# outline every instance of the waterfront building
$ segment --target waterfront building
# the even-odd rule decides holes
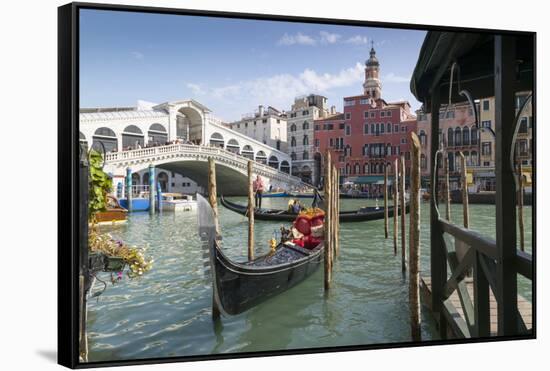
[[[475,125],[475,117],[473,111],[468,102],[453,104],[448,110],[444,105],[439,112],[440,120],[439,140],[442,148],[446,151],[449,163],[450,183],[450,189],[460,189],[460,173],[461,169],[459,152],[463,151],[468,169],[472,172],[473,190],[495,190],[496,183],[495,172],[495,104],[494,97],[486,97],[475,103],[479,114],[479,129]],[[516,154],[522,164],[524,173],[531,174],[532,165],[533,122],[531,105],[530,104],[521,119],[516,144]],[[431,137],[431,114],[426,114],[421,110],[417,110],[417,116],[419,133],[425,133],[426,139]],[[529,92],[521,92],[516,95],[516,113],[529,94]],[[427,155],[426,167],[422,167],[423,176],[427,179],[430,172],[429,168],[431,156]],[[423,148],[429,152],[429,138]],[[443,174],[441,165],[439,174]]]
[[[261,104],[256,111],[252,113],[244,114],[240,120],[227,124],[231,129],[243,134],[276,149],[280,151],[287,152],[287,121],[286,114],[270,106],[266,109]]]
[[[363,94],[343,98],[344,113],[315,120],[315,151],[319,154],[324,154],[326,150],[330,150],[340,172],[342,183],[352,183],[363,189],[376,190],[383,182],[384,166],[391,165],[400,155],[404,155],[407,169],[410,167],[410,132],[417,131],[416,117],[412,114],[409,103],[405,101],[387,102],[382,98],[382,84],[380,78],[380,64],[377,58],[373,47],[370,52],[370,56],[365,65],[365,80],[363,86]]]
[[[216,118],[208,108],[193,99],[155,104],[140,102],[134,107],[81,108],[80,113],[80,142],[87,147],[104,148],[106,152],[121,152],[175,143],[182,144],[215,146],[267,165],[283,172],[290,173],[291,160],[289,155],[272,147],[229,128]],[[168,162],[165,166],[158,166],[156,174],[163,190],[169,192],[194,193],[203,190],[180,168],[172,168]],[[133,173],[133,186],[147,188],[149,175],[146,169]],[[119,183],[124,183],[124,174],[112,174],[115,186]]]
[[[296,97],[290,111],[287,114],[287,128],[288,148],[287,152],[293,161],[292,174],[298,176],[304,181],[315,185],[319,184],[321,172],[319,158],[316,161],[315,156],[319,156],[315,149],[314,142],[314,121],[320,119],[325,118],[330,114],[335,114],[335,106],[328,110],[327,98],[323,96],[314,94]]]

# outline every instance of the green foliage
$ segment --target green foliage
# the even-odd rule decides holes
[[[89,157],[89,170],[90,174],[89,191],[89,215],[91,219],[99,211],[105,211],[107,204],[107,194],[112,190],[112,180],[102,169],[103,159],[101,153],[91,149]]]

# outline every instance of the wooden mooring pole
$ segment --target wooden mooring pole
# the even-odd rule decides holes
[[[469,228],[469,205],[467,177],[466,159],[462,151],[459,151],[459,155],[461,159],[461,174],[462,192],[463,214],[463,223],[465,228]]]
[[[419,273],[420,251],[420,161],[421,149],[419,139],[415,132],[411,132],[412,154],[411,174],[410,181],[411,188],[410,203],[410,221],[409,234],[410,238],[409,255],[409,296],[411,331],[412,341],[421,341],[421,331],[419,289]]]
[[[525,237],[523,212],[524,200],[524,189],[523,182],[522,165],[521,160],[518,160],[518,180],[519,184],[518,197],[517,195],[518,201],[518,218],[520,238],[520,248],[522,252],[525,248]]]
[[[220,234],[220,230],[218,218],[217,195],[217,188],[216,173],[215,162],[213,158],[209,157],[208,160],[208,197],[210,205],[213,210],[214,219],[216,234],[216,240]],[[217,321],[220,317],[220,311],[215,300],[214,295],[212,295],[212,318]]]
[[[331,281],[332,243],[332,206],[331,202],[332,198],[332,164],[330,151],[327,151],[326,155],[325,168],[325,200],[326,206],[325,217],[324,260],[324,285],[325,291],[329,290]]]
[[[401,208],[400,212],[401,218],[401,242],[402,264],[402,272],[405,273],[407,269],[406,246],[406,215],[405,192],[405,183],[406,177],[405,164],[405,160],[404,156],[400,156],[400,204]]]
[[[253,161],[249,160],[247,165],[248,171],[248,260],[250,261],[254,259],[254,243],[255,245],[254,236],[254,202],[253,179]]]
[[[399,202],[399,178],[398,161],[397,157],[394,162],[394,172],[393,195],[393,237],[394,255],[397,255],[398,237],[398,224]]]
[[[336,224],[335,233],[335,246],[336,256],[338,256],[340,251],[339,239],[340,235],[340,228],[339,230],[340,224],[339,216],[340,214],[340,199],[339,194],[340,174],[337,167],[335,167],[336,178],[335,195],[336,205],[335,212],[336,218],[335,216],[336,221],[335,226]]]
[[[446,219],[451,222],[451,216],[450,195],[450,191],[449,170],[449,164],[448,155],[445,151],[444,156],[444,167],[445,183],[444,190],[445,188],[445,193],[444,198],[445,196],[446,212]]]
[[[384,168],[384,224],[385,238],[388,239],[389,233],[388,202],[388,168],[387,164]]]
[[[332,209],[332,257],[331,270],[333,269],[334,263],[333,263],[338,253],[337,241],[338,235],[337,235],[339,215],[337,209],[337,204],[339,196],[337,180],[337,170],[336,166],[333,166],[332,171],[332,203],[331,201]]]

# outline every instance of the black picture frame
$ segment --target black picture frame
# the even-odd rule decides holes
[[[83,186],[79,179],[79,160],[82,155],[79,150],[79,11],[85,9],[179,15],[196,15],[213,17],[340,25],[435,31],[447,31],[529,37],[536,46],[536,33],[532,32],[409,24],[321,18],[182,9],[77,2],[58,7],[58,226],[58,363],[69,368],[83,368],[196,361],[331,352],[470,343],[493,341],[536,339],[536,301],[537,293],[536,280],[533,279],[533,332],[527,335],[503,336],[487,338],[432,340],[428,341],[346,346],[223,354],[187,356],[83,363],[79,362],[79,284],[78,280],[79,262],[88,258],[79,251],[80,242],[87,238],[87,232],[81,227],[87,216],[87,206],[81,202],[80,193]],[[534,278],[536,274],[536,185],[533,185],[533,248],[532,261]],[[533,97],[533,112],[536,112],[536,66],[534,66]],[[533,151],[533,168],[536,167],[536,151]],[[533,146],[537,147],[535,132]],[[536,61],[536,47],[532,59]]]

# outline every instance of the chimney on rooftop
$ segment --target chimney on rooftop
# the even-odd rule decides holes
[[[258,110],[260,118],[262,115],[263,117],[264,112],[264,108],[263,105],[259,105]]]
[[[336,113],[336,108],[333,104],[330,109],[330,111],[331,115],[337,114]]]

